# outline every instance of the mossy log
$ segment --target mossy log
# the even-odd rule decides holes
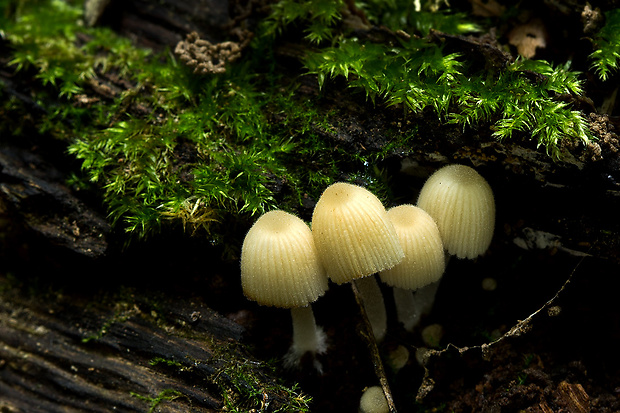
[[[407,148],[395,148],[380,166],[387,168],[397,183],[395,190],[412,187],[436,168],[446,163],[462,162],[473,165],[499,189],[511,188],[506,196],[522,196],[524,202],[545,202],[546,207],[521,225],[550,232],[581,245],[595,248],[592,254],[617,258],[619,228],[612,216],[620,195],[620,156],[616,119],[597,114],[591,100],[586,97],[571,103],[589,118],[595,140],[588,148],[582,145],[564,146],[561,160],[552,159],[525,134],[502,142],[495,140],[488,125],[464,130],[457,126],[443,123],[432,113],[403,117],[403,108],[361,102],[336,81],[321,92],[314,76],[303,76],[295,94],[299,101],[320,99],[321,110],[330,114],[327,125],[314,125],[314,132],[334,145],[352,153],[366,154],[381,150],[389,140],[386,131],[400,130],[404,133],[416,127],[420,137]],[[53,169],[66,170],[67,159],[58,148],[53,152],[32,130],[33,138],[19,149],[3,145],[4,203],[32,229],[53,241],[87,255],[100,256],[105,254],[109,229],[99,211],[91,211],[62,185],[67,176]],[[265,17],[263,4],[251,2],[244,6],[232,2],[226,10],[219,2],[199,1],[192,3],[169,1],[148,5],[131,2],[101,2],[101,9],[92,20],[112,27],[138,44],[158,50],[171,49],[190,32],[196,32],[199,37],[217,42],[234,37],[234,29],[242,25],[252,27],[253,22]],[[468,56],[477,66],[501,67],[509,58],[503,51],[489,44],[467,38],[431,32],[431,40],[442,43],[449,51]],[[95,73],[84,93],[73,103],[105,101],[126,93],[150,93],[146,90],[137,91],[131,82],[115,75]],[[30,76],[12,76],[9,69],[0,73],[6,94],[32,108],[29,116],[36,118],[48,110],[29,98]],[[296,58],[303,54],[305,45],[283,42],[276,48],[276,57],[282,71],[292,78],[301,75]],[[396,34],[373,28],[357,34],[390,43]],[[137,103],[125,110],[133,116],[146,116],[150,109]],[[8,55],[11,45],[4,42],[2,64],[8,69]],[[583,227],[579,211],[587,215],[588,227]],[[313,204],[304,205],[310,214]],[[557,198],[571,202],[554,203]],[[564,220],[564,227],[555,224]]]

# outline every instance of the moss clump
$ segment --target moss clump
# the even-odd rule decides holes
[[[142,395],[132,392],[131,394],[132,396],[144,401],[149,405],[148,413],[151,413],[156,411],[155,409],[163,402],[168,401],[172,401],[182,397],[184,397],[182,393],[174,389],[166,389],[161,392],[155,397],[151,397]]]
[[[464,127],[478,127],[490,123],[495,138],[501,140],[512,137],[516,133],[528,134],[553,157],[559,158],[561,154],[561,141],[565,139],[577,139],[586,144],[592,137],[585,119],[579,111],[572,109],[566,101],[566,96],[577,98],[583,94],[578,74],[565,67],[554,67],[545,61],[518,60],[494,71],[476,69],[470,65],[466,58],[457,53],[445,53],[440,45],[419,37],[397,38],[398,44],[368,42],[354,36],[343,36],[332,44],[307,55],[303,63],[310,72],[317,75],[319,83],[322,87],[328,79],[339,76],[346,78],[350,87],[361,89],[373,102],[379,97],[390,105],[402,105],[414,113],[419,113],[428,108],[432,109],[441,120]]]
[[[274,68],[271,47],[273,39],[267,34],[255,41],[243,60],[230,66],[225,73],[200,77],[165,53],[159,56],[135,47],[106,28],[85,28],[80,24],[81,6],[58,0],[48,0],[25,7],[4,22],[7,37],[14,49],[11,64],[18,76],[32,76],[39,85],[35,90],[35,101],[48,110],[36,123],[37,130],[68,141],[68,152],[80,159],[88,182],[104,190],[103,199],[109,209],[111,220],[141,239],[160,230],[163,224],[178,223],[190,233],[208,233],[214,242],[221,243],[231,230],[231,222],[262,213],[276,207],[295,210],[306,196],[316,196],[348,167],[363,169],[367,159],[343,150],[338,151],[319,134],[327,115],[318,113],[311,102],[300,102],[293,97],[296,85],[282,79]],[[93,87],[94,78],[122,78],[127,89],[110,95],[108,100],[89,101],[84,91]],[[28,111],[23,104],[14,101],[3,108],[11,114]],[[86,187],[76,174],[71,182]],[[300,156],[312,164],[303,166],[298,163]],[[56,19],[42,19],[52,13]],[[338,168],[340,161],[348,166]]]
[[[590,56],[592,63],[592,67],[596,72],[601,80],[607,80],[612,72],[618,71],[620,56],[620,9],[614,9],[605,13],[606,22],[594,38],[594,42],[597,48]]]
[[[220,388],[227,411],[238,413],[256,410],[260,411],[287,412],[309,412],[312,398],[300,391],[296,383],[291,388],[266,377],[262,371],[271,371],[275,372],[274,363],[255,362],[249,361],[242,362],[236,359],[224,356],[221,360],[223,365],[215,374],[213,380]]]
[[[409,114],[431,109],[441,121],[467,128],[490,126],[499,140],[529,135],[552,156],[559,156],[563,139],[590,140],[590,134],[583,116],[566,102],[582,94],[578,73],[540,61],[518,61],[489,72],[472,66],[465,56],[445,52],[438,43],[414,36],[398,35],[397,29],[424,36],[433,28],[456,34],[479,30],[480,22],[468,20],[462,14],[438,11],[432,8],[409,10],[411,3],[400,0],[358,2],[354,9],[345,1],[307,0],[282,0],[274,4],[240,59],[228,66],[225,73],[198,76],[167,53],[157,54],[136,47],[107,28],[86,28],[81,24],[82,10],[79,2],[40,0],[36,2],[9,2],[0,21],[11,49],[10,66],[19,78],[30,78],[32,103],[6,98],[0,109],[6,119],[35,119],[10,126],[14,135],[33,123],[38,132],[66,140],[69,152],[82,162],[85,180],[75,173],[70,184],[103,189],[103,200],[114,223],[136,237],[144,238],[174,223],[189,232],[207,234],[214,243],[237,245],[234,222],[253,220],[257,215],[276,207],[296,212],[307,198],[316,199],[325,187],[336,180],[355,179],[373,185],[373,191],[389,196],[387,180],[380,168],[370,167],[416,138],[414,127],[404,134],[381,131],[392,138],[371,149],[353,150],[338,145],[330,138],[329,113],[319,112],[317,101],[297,98],[298,79],[285,78],[275,62],[273,48],[282,33],[297,33],[308,48],[301,60],[309,73],[316,74],[323,88],[335,77],[345,78],[351,88],[361,91],[372,101],[405,107]],[[90,98],[102,79],[122,79],[121,83],[111,85],[109,96]],[[371,24],[388,26],[378,41],[368,34]],[[33,118],[28,104],[41,108],[41,113]]]

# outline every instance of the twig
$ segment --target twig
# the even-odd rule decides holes
[[[376,376],[377,376],[384,393],[389,409],[390,413],[395,413],[397,412],[385,372],[383,364],[376,341],[374,337],[373,330],[367,315],[363,300],[356,284],[356,280],[352,280],[351,284],[355,299],[359,307],[364,326],[363,335],[367,341]]]

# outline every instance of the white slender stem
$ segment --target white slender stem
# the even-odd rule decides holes
[[[310,353],[314,356],[324,353],[327,350],[326,337],[321,327],[317,326],[311,306],[307,305],[308,306],[291,309],[291,314],[293,326],[293,342],[284,360],[286,367],[292,367],[299,366],[302,356],[306,353]],[[320,363],[316,360],[314,360],[315,367],[320,373],[322,369]]]
[[[293,345],[303,353],[307,352],[316,353],[320,352],[321,346],[321,341],[317,332],[319,328],[316,324],[314,315],[311,306],[307,306],[298,308],[292,308],[291,313],[293,325]]]
[[[420,311],[422,315],[426,315],[430,314],[434,305],[435,300],[437,292],[440,282],[440,280],[433,283],[427,285],[416,290],[415,294],[416,306]]]
[[[386,310],[382,293],[374,275],[372,275],[353,281],[355,282],[359,293],[362,299],[368,318],[373,330],[373,333],[377,342],[381,342],[384,338],[387,330],[387,317]]]
[[[427,315],[431,312],[439,285],[439,281],[426,285],[415,291],[393,287],[393,292],[398,320],[403,324],[405,329],[410,332],[414,330],[419,324],[423,315]]]
[[[405,329],[410,332],[419,324],[421,317],[421,313],[418,308],[416,311],[416,303],[414,297],[414,291],[407,289],[393,287],[393,293],[398,321],[403,324]]]

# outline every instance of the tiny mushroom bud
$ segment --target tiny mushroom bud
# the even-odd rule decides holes
[[[382,388],[378,386],[373,386],[366,389],[362,395],[360,400],[359,413],[389,413],[389,408],[384,392]]]
[[[439,347],[439,345],[444,334],[444,328],[439,324],[432,324],[427,326],[423,329],[421,334],[423,341],[428,347],[435,348]]]
[[[318,258],[311,231],[303,220],[287,212],[276,210],[265,213],[254,224],[244,239],[241,256],[241,278],[243,290],[246,297],[262,305],[290,308],[293,322],[293,343],[286,358],[287,364],[292,365],[298,364],[304,353],[309,352],[313,354],[323,353],[326,349],[324,332],[316,325],[310,304],[324,294],[328,286],[328,281],[324,270]],[[321,365],[314,364],[319,370]]]
[[[395,228],[405,253],[403,261],[394,267],[380,272],[381,280],[394,288],[394,296],[398,319],[404,326],[407,331],[412,331],[418,324],[430,301],[434,301],[435,288],[445,269],[445,255],[443,245],[437,225],[431,216],[420,208],[410,205],[401,205],[390,209],[387,213]]]
[[[386,333],[387,319],[384,302],[379,287],[373,274],[397,264],[405,257],[393,225],[388,218],[384,207],[379,199],[365,188],[351,184],[339,182],[328,187],[317,202],[312,219],[312,231],[319,256],[327,272],[328,277],[338,285],[362,278],[356,285],[363,302],[376,339],[380,341]]]
[[[403,345],[397,345],[399,346],[389,352],[387,356],[388,364],[394,372],[397,372],[405,366],[409,360],[410,354],[408,349]]]
[[[495,205],[492,191],[486,180],[470,167],[463,165],[448,165],[438,170],[428,178],[420,193],[417,205],[431,215],[437,223],[445,247],[449,254],[462,258],[472,259],[484,253],[488,248],[492,239],[495,221]]]

